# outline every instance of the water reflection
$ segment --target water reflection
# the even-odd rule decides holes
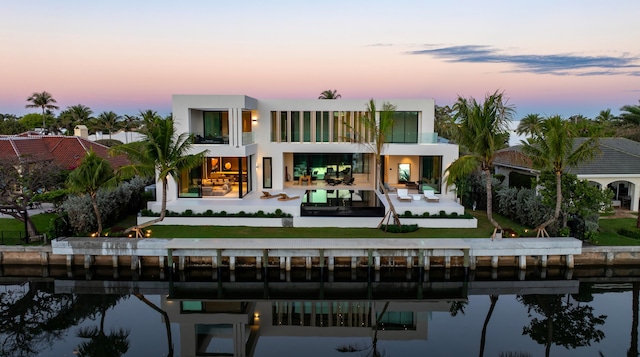
[[[640,279],[624,275],[634,270],[615,270],[609,278],[605,269],[558,271],[527,271],[523,280],[514,270],[480,271],[470,277],[459,271],[388,270],[375,273],[366,270],[326,272],[301,270],[288,273],[263,270],[230,271],[206,269],[163,276],[157,270],[135,271],[120,270],[115,279],[112,269],[66,270],[48,269],[46,277],[27,278],[0,276],[0,356],[68,355],[72,352],[82,356],[135,356],[139,355],[186,356],[298,356],[406,356],[415,355],[544,356],[617,355],[638,356],[638,307]]]

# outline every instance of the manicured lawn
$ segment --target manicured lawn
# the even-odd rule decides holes
[[[594,243],[598,245],[609,246],[627,246],[640,245],[640,240],[620,235],[616,232],[620,229],[624,228],[637,231],[635,218],[618,218],[614,219],[600,219],[599,221],[600,231]]]
[[[37,229],[40,233],[44,232],[48,229],[51,219],[56,218],[58,214],[52,213],[45,213],[31,216],[31,218],[35,225]],[[0,218],[0,231],[24,232],[25,228],[24,223],[17,220],[13,218]],[[9,239],[5,239],[4,244],[12,245],[16,244],[23,244],[17,239],[13,240]]]
[[[258,227],[186,226],[151,226],[152,237],[163,238],[485,238],[491,235],[493,228],[483,211],[470,211],[469,213],[478,219],[478,229],[452,229],[448,228],[434,229],[422,228],[415,232],[401,234],[395,233],[386,233],[381,230],[370,228],[280,228]],[[640,245],[640,240],[619,235],[617,231],[622,228],[637,230],[635,218],[600,219],[600,232],[594,243],[600,245],[625,246]],[[535,232],[529,227],[524,227],[502,216],[494,214],[494,218],[498,221],[503,228],[510,228],[517,232],[519,236],[535,236]],[[0,230],[7,231],[24,231],[24,224],[12,218],[0,218]],[[31,217],[40,233],[47,230],[51,219],[55,218],[57,214],[40,214]],[[135,221],[133,216],[116,224],[118,231],[132,225]]]
[[[52,213],[45,213],[41,214],[30,216],[39,232],[43,232],[47,230],[49,226],[51,219],[56,218],[58,214]],[[24,223],[17,220],[13,218],[0,218],[0,230],[9,231],[24,231]]]
[[[488,238],[493,231],[493,227],[488,220],[485,212],[475,211],[470,213],[478,219],[478,229],[452,229],[448,228],[432,229],[422,228],[415,232],[399,234],[395,233],[386,233],[382,230],[370,228],[281,228],[259,227],[231,227],[209,226],[164,226],[159,225],[151,227],[152,237],[173,238],[428,238]],[[503,228],[512,228],[520,234],[524,233],[525,228],[501,216],[495,216]]]

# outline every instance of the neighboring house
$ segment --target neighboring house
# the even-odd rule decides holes
[[[193,154],[207,150],[206,156],[201,166],[184,173],[178,183],[170,179],[167,199],[172,210],[193,209],[229,210],[229,198],[244,199],[248,194],[260,195],[262,191],[292,189],[295,194],[304,186],[333,188],[333,183],[352,181],[347,190],[376,190],[378,175],[383,175],[383,181],[393,186],[408,184],[420,189],[429,187],[444,198],[455,199],[454,194],[445,189],[444,171],[458,156],[458,145],[439,142],[434,129],[434,101],[430,99],[404,100],[375,100],[379,110],[385,101],[396,105],[395,125],[385,147],[382,172],[376,172],[375,157],[367,147],[356,144],[351,138],[355,135],[367,135],[363,130],[349,131],[345,122],[357,128],[358,119],[365,114],[368,100],[335,100],[257,99],[242,95],[173,95],[173,112],[178,132],[194,134]],[[152,202],[150,208],[156,210],[160,205]],[[160,201],[162,193],[158,184],[157,193]],[[203,201],[194,205],[193,199]],[[260,200],[263,204],[270,200]]]
[[[608,187],[614,191],[613,206],[623,207],[632,211],[638,211],[640,198],[640,143],[624,138],[599,138],[601,152],[593,160],[583,163],[576,167],[570,167],[567,171],[576,175],[580,179],[586,179],[601,188]],[[513,180],[515,175],[528,175],[535,178],[539,171],[532,169],[531,165],[519,159],[517,153],[521,153],[521,145],[516,145],[501,151],[494,163],[496,174],[504,174],[507,180]],[[575,140],[579,142],[585,139],[579,138]]]
[[[108,147],[93,142],[81,137],[74,136],[42,135],[33,132],[9,136],[0,136],[0,157],[13,157],[34,156],[45,160],[50,159],[55,161],[64,169],[72,170],[76,168],[91,148],[98,155],[108,160],[114,169],[129,163],[125,156],[121,156],[111,157],[108,153]]]

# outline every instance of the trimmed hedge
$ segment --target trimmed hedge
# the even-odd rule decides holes
[[[261,210],[254,213],[249,213],[242,211],[235,213],[229,213],[225,211],[215,212],[208,210],[202,213],[195,213],[191,210],[187,210],[181,213],[168,210],[166,212],[166,217],[241,217],[248,218],[246,217],[261,218],[275,218],[292,217],[292,215],[284,212],[280,209],[276,209],[276,211],[272,213],[266,213]],[[144,208],[141,212],[142,216],[153,217],[159,217],[160,214]]]
[[[399,226],[395,225],[381,225],[380,229],[387,232],[392,233],[408,233],[417,231],[419,228],[417,224],[406,224],[408,225],[403,225]]]

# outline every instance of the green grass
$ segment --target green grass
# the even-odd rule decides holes
[[[618,218],[616,219],[600,219],[599,222],[600,229],[597,237],[593,243],[598,245],[607,246],[631,246],[640,245],[640,240],[620,235],[616,232],[620,229],[624,228],[632,230],[639,230],[636,227],[636,218]]]
[[[57,214],[53,213],[45,213],[41,214],[30,216],[39,232],[43,232],[47,230],[49,226],[51,219],[57,218]],[[25,227],[23,222],[13,218],[0,218],[0,227],[2,227],[0,230],[9,231],[24,231]]]
[[[474,229],[432,228],[421,228],[414,232],[408,233],[386,233],[382,230],[371,228],[289,228],[251,227],[237,226],[233,227],[211,226],[151,226],[152,237],[161,238],[488,238],[493,231],[493,227],[489,222],[484,211],[470,211],[469,213],[478,219],[478,227]],[[636,218],[600,219],[600,231],[593,243],[605,246],[629,246],[640,245],[640,240],[619,235],[617,231],[622,228],[636,230]],[[514,230],[521,236],[535,236],[535,232],[529,227],[522,226],[498,214],[493,214],[495,218],[503,228],[509,228]],[[24,231],[24,223],[12,218],[0,218],[0,230],[9,231]],[[51,219],[56,218],[57,214],[39,214],[31,217],[39,231],[43,232],[48,229]],[[135,216],[130,216],[106,230],[121,230],[135,224]]]
[[[470,213],[478,219],[478,228],[474,229],[461,228],[457,229],[447,228],[421,228],[414,232],[406,233],[386,233],[380,229],[368,228],[283,228],[261,227],[242,227],[238,226],[232,227],[210,226],[183,226],[157,225],[151,227],[153,237],[164,238],[485,238],[490,237],[493,231],[493,227],[486,217],[486,212],[476,211]],[[526,228],[498,215],[494,216],[503,228],[510,228],[522,235]]]
[[[30,216],[35,225],[37,230],[41,233],[45,232],[48,228],[51,220],[57,217],[57,214],[53,213],[44,213],[39,215]],[[12,231],[23,232],[25,231],[25,227],[24,223],[16,219],[12,218],[0,218],[0,231]],[[23,243],[17,238],[15,239],[4,239],[4,243],[8,245],[18,245]]]

